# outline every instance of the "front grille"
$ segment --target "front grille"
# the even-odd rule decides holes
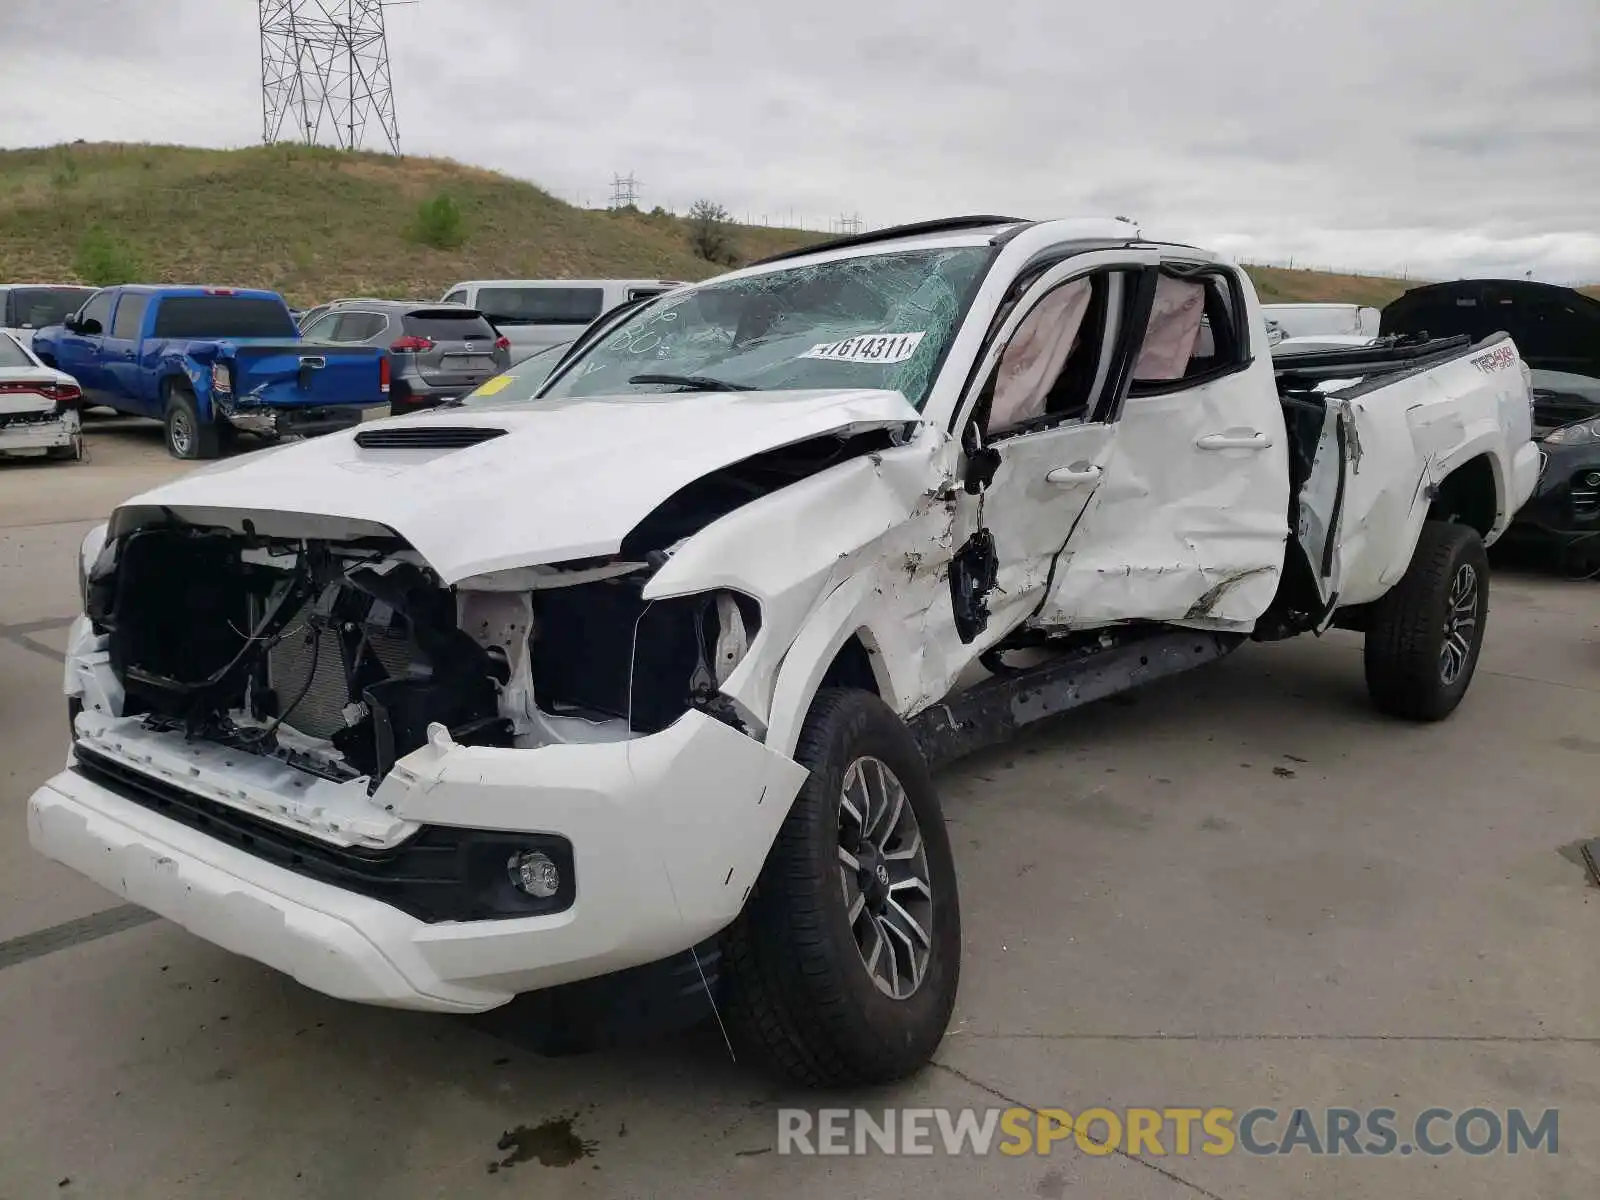
[[[508,431],[498,428],[466,426],[420,425],[391,428],[376,428],[364,430],[354,435],[357,445],[366,449],[457,449],[469,447],[505,435]]]
[[[1596,470],[1589,469],[1575,473],[1571,478],[1569,485],[1569,500],[1573,516],[1583,518],[1592,517],[1600,513],[1600,482],[1590,482],[1591,478],[1600,475]]]
[[[78,745],[74,771],[119,796],[281,868],[388,904],[427,923],[524,917],[564,911],[576,898],[571,843],[554,835],[509,834],[426,825],[400,845],[383,850],[334,846],[180,788]],[[511,855],[525,849],[539,849],[551,857],[562,875],[556,896],[539,901],[513,888],[506,866]]]

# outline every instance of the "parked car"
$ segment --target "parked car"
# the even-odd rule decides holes
[[[461,396],[510,366],[510,343],[476,309],[454,304],[351,300],[335,302],[301,331],[307,340],[387,349],[392,358],[389,399],[391,414],[409,413]]]
[[[568,341],[606,311],[629,300],[663,293],[681,285],[675,281],[635,279],[631,280],[485,280],[460,282],[447,290],[442,302],[463,304],[480,310],[511,342],[511,362],[515,365],[537,350]]]
[[[1444,719],[1466,695],[1483,641],[1490,586],[1485,553],[1535,483],[1527,385],[1512,341],[1458,339],[1274,365],[1249,277],[1201,249],[1151,242],[1126,223],[971,217],[888,229],[783,256],[618,312],[584,333],[535,397],[400,417],[189,475],[126,502],[80,548],[85,606],[66,648],[73,764],[32,794],[28,828],[37,849],[193,931],[343,999],[452,1012],[488,1010],[528,993],[664,961],[709,993],[739,1052],[806,1084],[839,1085],[903,1077],[929,1059],[953,1012],[962,944],[958,880],[930,768],[1074,706],[1220,658],[1243,645],[1341,626],[1364,631],[1366,685],[1377,708],[1406,720]],[[1360,380],[1328,395],[1315,389],[1341,373]]]
[[[0,284],[0,333],[12,334],[24,345],[30,345],[36,330],[59,324],[68,314],[76,311],[94,292],[94,288],[67,284]]]
[[[1285,356],[1325,350],[1341,350],[1372,345],[1377,339],[1360,334],[1324,334],[1282,338],[1271,345],[1271,353],[1275,356]]]
[[[332,307],[357,302],[380,303],[387,302],[395,298],[373,297],[368,296],[339,298],[316,305],[311,308],[293,313],[298,328],[303,332],[310,324],[318,319]],[[424,300],[413,301],[420,306],[432,302]]]
[[[187,286],[123,286],[99,290],[61,325],[38,331],[34,345],[43,362],[66,371],[77,381],[89,403],[163,420],[169,453],[178,458],[215,458],[226,435],[237,429],[271,438],[286,434],[307,435],[345,428],[360,421],[364,408],[387,404],[390,363],[385,351],[303,342],[281,295],[267,291]]]
[[[1531,372],[1535,435],[1539,439],[1541,474],[1532,498],[1517,512],[1505,542],[1552,555],[1564,566],[1586,572],[1600,566],[1600,302],[1573,289],[1524,280],[1458,280],[1411,289],[1383,310],[1383,333],[1486,336],[1503,331],[1512,337]]]
[[[1285,339],[1328,336],[1357,337],[1369,341],[1378,336],[1380,329],[1380,312],[1378,308],[1350,303],[1295,302],[1262,305],[1262,311],[1269,328],[1279,329]]]
[[[42,451],[51,459],[80,460],[83,456],[83,439],[81,431],[81,390],[71,376],[44,365],[21,339],[7,331],[0,331],[0,453]]]

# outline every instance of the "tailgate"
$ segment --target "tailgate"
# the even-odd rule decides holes
[[[241,400],[280,406],[379,405],[388,400],[381,383],[381,363],[387,353],[380,348],[297,342],[277,344],[243,344],[236,347],[234,359],[234,395]]]
[[[438,342],[432,352],[418,357],[418,369],[423,379],[432,387],[460,387],[470,390],[503,370],[508,360],[503,351],[498,353],[492,341],[469,342],[455,340]]]

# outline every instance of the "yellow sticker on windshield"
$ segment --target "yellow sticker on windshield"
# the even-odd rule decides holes
[[[516,377],[508,373],[492,378],[481,385],[471,394],[475,396],[491,396],[506,388],[514,381]]]

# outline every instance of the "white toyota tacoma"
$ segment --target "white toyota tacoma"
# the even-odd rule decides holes
[[[1365,631],[1365,676],[1375,704],[1402,719],[1442,719],[1469,687],[1489,611],[1485,546],[1504,530],[1538,476],[1526,375],[1511,340],[1412,342],[1274,359],[1247,275],[1200,249],[1148,241],[1127,223],[976,217],[905,226],[804,251],[618,308],[583,334],[533,399],[498,402],[496,381],[463,404],[219,462],[126,503],[82,547],[84,614],[71,629],[65,677],[74,734],[68,767],[32,795],[29,833],[37,849],[206,938],[339,998],[420,1009],[470,1013],[647,964],[687,963],[704,1014],[716,1009],[736,1047],[811,1085],[891,1080],[926,1062],[944,1033],[956,995],[961,943],[956,874],[930,768],[1037,720],[1260,641],[1342,627]]]

